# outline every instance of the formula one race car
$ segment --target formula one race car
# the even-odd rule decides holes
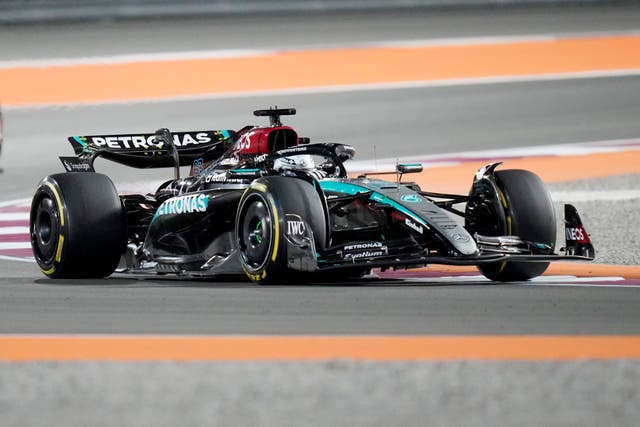
[[[255,110],[254,115],[270,117],[270,126],[247,126],[237,131],[225,130],[170,133],[166,128],[151,134],[142,134],[69,137],[77,156],[60,158],[67,172],[45,177],[38,186],[31,206],[30,233],[35,260],[45,275],[52,278],[100,278],[117,272],[165,274],[170,273],[190,277],[208,277],[242,273],[254,282],[269,283],[294,280],[341,279],[366,275],[373,268],[409,268],[431,264],[476,265],[485,276],[496,281],[520,281],[541,275],[553,260],[593,260],[594,249],[574,207],[565,204],[565,247],[554,253],[556,238],[555,211],[547,189],[537,176],[525,170],[495,170],[500,163],[490,164],[476,172],[469,195],[452,195],[423,191],[414,183],[401,181],[405,174],[422,171],[421,164],[398,164],[394,181],[384,181],[365,175],[350,179],[343,163],[355,156],[352,146],[334,143],[309,143],[309,139],[299,137],[291,127],[281,125],[280,116],[295,114],[295,109]],[[94,171],[93,163],[97,156],[138,168],[175,167],[175,178],[162,184],[154,194],[118,195],[110,178]],[[180,166],[192,166],[188,177],[180,178]],[[453,205],[465,203],[464,211]]]

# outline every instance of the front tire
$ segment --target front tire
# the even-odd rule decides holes
[[[122,206],[114,185],[107,176],[95,173],[73,172],[47,176],[38,185],[32,203],[30,217],[30,231],[31,243],[35,259],[43,273],[50,278],[102,278],[114,273],[126,245],[126,224]]]
[[[288,270],[285,238],[286,214],[298,215],[312,230],[317,251],[325,247],[327,231],[323,204],[319,194],[310,183],[298,178],[273,176],[256,180],[244,193],[239,204],[236,220],[236,238],[242,269],[250,280],[259,284],[282,282],[303,276],[293,271]]]
[[[475,218],[467,222],[466,227],[470,232],[495,236],[500,235],[515,235],[527,241],[543,243],[554,248],[556,240],[556,219],[554,206],[548,190],[539,177],[530,171],[522,170],[504,170],[495,172],[495,181],[499,194],[488,194],[488,186],[474,185],[470,194],[471,199],[478,200],[479,196],[484,196],[486,206],[472,206],[471,212],[474,212]],[[542,275],[547,268],[550,262],[504,262],[478,265],[478,269],[486,277],[495,281],[523,281]],[[471,211],[467,205],[467,214]]]

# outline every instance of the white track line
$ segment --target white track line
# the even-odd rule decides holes
[[[24,249],[31,248],[31,243],[29,242],[0,242],[0,250],[13,249]]]
[[[568,281],[563,283],[531,282],[524,282],[520,285],[527,286],[551,286],[574,287],[591,287],[614,288],[640,288],[640,285],[632,284],[626,284],[620,280],[623,283],[596,283],[602,281],[611,281],[612,278],[608,277],[596,277],[592,278],[577,278],[578,282],[574,283]],[[594,279],[594,283],[578,283],[581,282],[585,282],[587,279]]]
[[[106,56],[96,56],[72,58],[55,58],[32,60],[18,60],[0,61],[0,69],[23,68],[31,68],[68,67],[86,65],[107,65],[141,63],[148,62],[212,59],[257,57],[274,55],[278,51],[272,50],[243,49],[227,50],[193,51],[129,54]]]
[[[29,213],[27,212],[22,212],[18,213],[0,213],[0,221],[11,221],[18,220],[29,219]]]
[[[31,202],[31,198],[22,198],[24,199],[19,199],[0,202],[0,207],[13,206],[22,207],[26,206],[30,206]]]
[[[490,36],[462,37],[439,38],[427,39],[403,40],[372,43],[375,47],[392,47],[405,48],[428,47],[453,46],[469,46],[537,42],[552,42],[562,40],[572,40],[590,38],[604,38],[624,36],[630,37],[640,36],[640,30],[619,31],[586,32],[568,33],[540,34],[518,35]]]
[[[23,234],[28,235],[29,233],[29,227],[11,226],[13,227],[0,227],[0,235],[4,235]]]
[[[35,262],[34,258],[31,257],[27,258],[14,257],[10,256],[0,255],[0,260],[13,261],[18,261],[23,262],[34,263]]]
[[[552,199],[556,201],[571,202],[605,201],[617,201],[639,199],[640,197],[640,190],[599,190],[597,191],[555,191],[551,192]]]
[[[561,281],[571,281],[588,282],[611,281],[624,281],[625,277],[615,276],[591,277],[579,277],[571,275],[557,275],[555,276],[540,276],[530,280],[529,282],[523,282],[526,283],[537,284],[558,282]]]
[[[508,286],[559,286],[582,287],[599,287],[634,288],[640,287],[640,285],[630,284],[626,284],[626,279],[618,276],[588,277],[580,277],[563,275],[561,276],[540,276],[529,281],[506,284]],[[472,276],[446,276],[436,277],[430,276],[422,278],[418,277],[401,278],[402,281],[416,283],[423,283],[427,284],[436,283],[449,283],[453,285],[458,284],[476,284],[480,285],[489,284],[499,284],[479,275]],[[613,283],[601,283],[603,282],[615,282]],[[383,276],[381,279],[386,280]]]

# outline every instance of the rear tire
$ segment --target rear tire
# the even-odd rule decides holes
[[[310,183],[298,178],[273,176],[256,180],[241,198],[236,217],[236,236],[242,269],[250,280],[259,284],[281,282],[305,276],[288,270],[285,238],[286,214],[296,214],[312,228],[316,250],[325,248],[327,231],[323,205],[319,195]]]
[[[467,223],[467,229],[472,233],[478,231],[480,235],[490,230],[489,235],[516,235],[524,240],[543,243],[555,248],[556,238],[556,219],[554,206],[547,188],[538,176],[528,170],[505,170],[494,172],[497,186],[502,195],[498,194],[498,201],[492,204],[503,210],[504,216],[500,212],[492,218],[488,216],[477,223],[471,224]],[[485,277],[495,281],[523,281],[539,276],[547,269],[549,262],[504,262],[479,265],[478,268]],[[478,187],[473,186],[470,197],[477,196]]]
[[[102,278],[114,273],[126,245],[126,223],[120,199],[112,182],[107,176],[95,173],[75,172],[47,176],[39,184],[32,202],[30,218],[30,237],[35,259],[43,273],[50,278]]]

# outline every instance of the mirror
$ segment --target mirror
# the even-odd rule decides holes
[[[422,172],[423,168],[422,164],[418,163],[413,163],[409,164],[398,164],[396,168],[397,172],[401,174],[416,173]]]

